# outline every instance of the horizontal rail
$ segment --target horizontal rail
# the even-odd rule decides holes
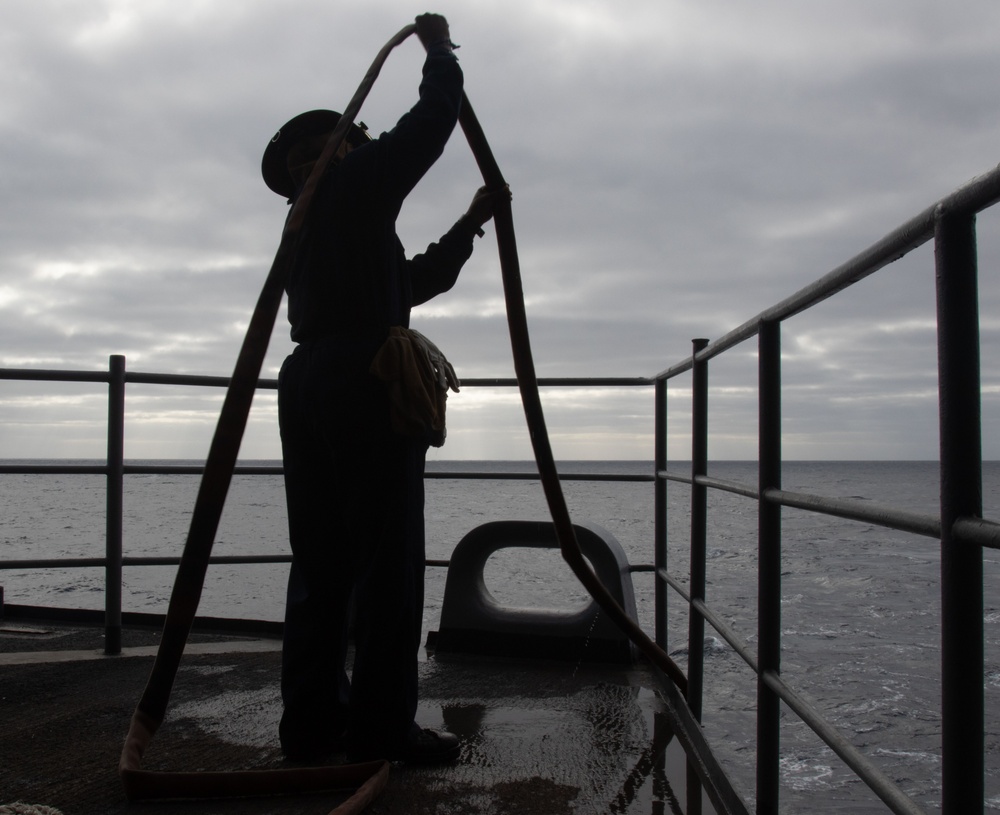
[[[648,387],[653,385],[655,381],[653,377],[602,377],[598,378],[584,377],[540,377],[536,380],[540,387]],[[461,387],[518,387],[517,380],[512,378],[462,378]]]
[[[956,519],[952,528],[952,532],[956,540],[984,547],[995,549],[1000,549],[1000,524],[979,518],[964,517]]]
[[[110,468],[105,464],[71,465],[64,464],[32,464],[0,464],[0,474],[61,475],[106,475]],[[204,469],[203,465],[168,465],[124,464],[122,472],[126,475],[200,475]],[[284,469],[279,466],[238,465],[234,470],[234,474],[247,475],[281,475]]]
[[[539,474],[529,472],[519,473],[475,472],[457,471],[442,471],[438,472],[425,472],[426,479],[471,480],[540,480]],[[651,474],[570,473],[559,473],[559,481],[593,481],[647,483],[655,480],[655,476]]]
[[[831,516],[868,523],[886,528],[939,539],[941,531],[940,519],[935,516],[895,509],[867,501],[833,498],[807,493],[784,490],[768,489],[763,496],[765,502]],[[722,491],[756,500],[761,500],[760,492],[756,487],[732,481],[701,476],[693,477],[661,472],[657,476],[671,481],[688,484],[698,484]],[[977,519],[969,519],[969,525],[961,527],[971,541],[974,534],[978,542],[988,546],[995,546],[1000,540],[1000,526]]]
[[[745,641],[736,634],[711,608],[705,601],[698,599],[693,600],[683,584],[667,571],[662,569],[655,570],[659,578],[669,584],[680,597],[698,611],[704,619],[710,623],[713,627],[751,668],[755,673],[759,673],[758,663],[756,658]]]
[[[111,376],[108,371],[78,371],[43,369],[0,368],[0,380],[51,381],[93,383],[109,383]],[[228,388],[232,377],[220,376],[153,373],[133,371],[126,371],[125,379],[126,384],[152,384],[157,385]],[[569,387],[649,387],[655,383],[652,377],[542,377],[537,380],[539,386],[556,388]],[[462,379],[461,387],[516,388],[518,384],[516,378],[504,377],[471,377]],[[263,390],[277,390],[278,380],[273,378],[259,378],[256,387]]]
[[[0,474],[53,474],[64,475],[68,474],[77,475],[105,475],[109,472],[106,464],[82,465],[55,464],[51,465],[37,464],[0,464]]]
[[[694,478],[689,475],[684,475],[662,470],[657,473],[657,477],[664,480],[691,485],[697,483],[712,488],[750,498],[757,499],[759,494],[757,488],[738,482],[713,478],[706,476],[698,476]]]
[[[0,561],[0,570],[16,570],[62,568],[103,568],[107,566],[108,562],[107,558],[101,557],[99,558],[61,558],[4,560]]]
[[[0,474],[82,474],[105,475],[108,471],[107,465],[96,464],[92,465],[0,464]],[[512,473],[476,471],[434,471],[425,473],[425,478],[440,480],[536,480],[540,479],[539,473],[526,472]],[[204,465],[196,464],[186,465],[130,464],[125,464],[122,471],[126,475],[198,475],[204,472]],[[648,483],[656,479],[653,474],[592,473],[559,473],[560,481],[598,481]],[[279,465],[237,465],[234,469],[235,475],[283,475],[284,469]]]
[[[892,529],[935,538],[940,538],[941,525],[939,518],[923,514],[894,509],[869,502],[862,502],[850,499],[838,499],[784,490],[767,490],[763,497],[764,501],[782,506],[807,510],[816,513],[869,523]]]
[[[108,383],[111,377],[108,371],[85,371],[0,368],[0,380],[14,380],[60,382],[104,383]]]
[[[795,691],[778,675],[770,670],[761,674],[762,681],[780,698],[837,754],[896,815],[925,815],[924,810],[917,805],[890,779],[835,728],[816,712],[813,706]]]
[[[231,377],[219,376],[172,374],[133,372],[126,371],[125,376],[125,384],[150,384],[176,386],[192,386],[228,388],[231,382]],[[279,380],[270,378],[260,378],[257,382],[257,388],[265,390],[277,390]]]
[[[108,563],[107,558],[64,558],[62,559],[28,559],[0,561],[0,570],[19,570],[57,568],[105,568]],[[223,565],[251,565],[291,563],[291,555],[242,555],[240,556],[212,556],[208,563]],[[181,562],[179,557],[157,556],[141,557],[123,557],[121,561],[122,566],[177,566]]]

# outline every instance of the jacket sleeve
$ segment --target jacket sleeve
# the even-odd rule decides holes
[[[382,165],[385,203],[398,209],[406,197],[441,154],[457,122],[463,95],[463,74],[454,53],[446,47],[434,47],[429,50],[424,63],[418,101],[397,123],[393,129],[380,135],[378,142],[383,158]]]
[[[435,296],[452,288],[457,280],[462,267],[472,254],[475,226],[461,218],[438,242],[430,244],[424,253],[418,254],[406,261],[406,270],[410,282],[412,305],[416,306],[428,301]]]

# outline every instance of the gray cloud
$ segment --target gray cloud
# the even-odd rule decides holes
[[[472,102],[515,194],[514,213],[536,367],[541,375],[651,375],[688,354],[692,336],[717,337],[830,270],[1000,158],[1000,54],[994,46],[1000,8],[986,0],[964,3],[961,12],[932,2],[842,3],[826,8],[780,0],[747,5],[733,2],[544,3],[475,1],[444,11],[451,20]],[[410,20],[413,11],[396,0],[336,8],[320,2],[177,4],[40,0],[10,8],[0,42],[0,172],[0,366],[100,369],[110,354],[125,353],[131,369],[229,375],[277,243],[286,205],[258,181],[262,144],[283,121],[304,108],[344,106],[382,43]],[[933,257],[926,247],[876,278],[786,324],[787,452],[800,456],[905,458],[935,456],[934,402]],[[492,235],[482,241],[455,290],[414,313],[414,320],[454,358],[463,376],[509,376],[513,372]],[[86,425],[88,455],[103,456],[101,395],[83,396],[81,388],[4,383],[0,437],[9,455],[75,455],[70,430]],[[587,400],[547,394],[548,422],[564,457],[641,456],[649,447],[648,395],[612,393]],[[217,413],[219,392],[174,395],[138,388],[130,399],[131,455],[202,457]],[[462,213],[479,181],[470,153],[457,132],[445,155],[409,200],[398,226],[408,251],[418,252]],[[444,456],[529,455],[514,394],[462,393],[452,403],[454,430]],[[714,363],[712,409],[721,440],[713,456],[754,456],[755,349],[749,342],[731,362]],[[361,116],[378,133],[415,100],[421,52],[412,41],[393,54]],[[1000,256],[997,215],[980,216],[985,420],[995,424],[997,293],[990,273]],[[270,396],[264,394],[244,454],[278,456]],[[280,317],[263,372],[272,377],[290,345]],[[674,425],[682,456],[684,404],[680,396]]]

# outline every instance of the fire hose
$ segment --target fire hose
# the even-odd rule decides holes
[[[120,758],[119,771],[129,801],[169,798],[198,798],[267,795],[350,789],[355,792],[329,815],[353,815],[364,810],[387,784],[389,764],[385,761],[339,766],[227,772],[162,772],[141,769],[143,755],[164,718],[172,687],[200,600],[209,561],[264,358],[283,295],[288,270],[295,255],[298,237],[320,178],[348,132],[390,52],[417,30],[412,23],[401,30],[382,47],[341,117],[288,218],[274,260],[262,288],[237,359],[208,454],[152,670],[133,715]],[[677,666],[617,604],[581,553],[561,489],[545,425],[530,346],[510,200],[500,196],[494,215],[515,371],[542,484],[564,560],[602,608],[652,662],[683,690],[687,679]],[[488,189],[501,189],[506,183],[471,106],[463,93],[459,121]]]

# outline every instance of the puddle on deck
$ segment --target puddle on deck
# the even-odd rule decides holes
[[[560,815],[574,813],[617,813],[627,815],[688,812],[685,753],[671,731],[663,702],[645,672],[550,662],[513,662],[450,656],[421,662],[421,702],[417,718],[423,726],[448,728],[462,739],[462,756],[452,765],[431,768],[394,766],[386,789],[368,811],[374,814],[433,812],[437,815]],[[277,684],[265,683],[259,687],[227,688],[225,664],[181,668],[220,688],[179,703],[168,710],[168,720],[183,720],[213,739],[250,748],[273,749],[280,706]],[[702,811],[708,815],[715,811],[704,793]]]

